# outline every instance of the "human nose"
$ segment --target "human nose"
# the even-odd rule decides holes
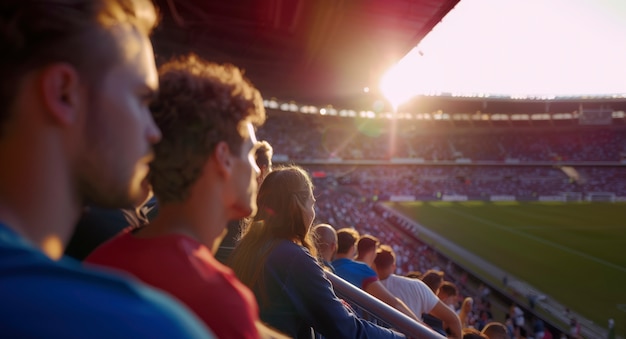
[[[159,128],[156,124],[154,120],[150,114],[148,117],[147,135],[148,139],[151,144],[155,144],[159,142],[162,138],[162,134]]]

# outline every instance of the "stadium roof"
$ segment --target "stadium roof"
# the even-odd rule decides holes
[[[212,61],[232,63],[244,69],[247,75],[262,92],[264,97],[323,105],[331,103],[339,105],[346,104],[361,96],[365,87],[376,88],[383,73],[414,47],[460,0],[209,0],[156,0],[164,19],[155,33],[155,47],[158,57],[165,58],[170,55],[188,51],[194,51]]]
[[[384,73],[410,51],[458,4],[460,0],[156,0],[162,14],[162,23],[155,32],[154,41],[157,57],[161,62],[172,55],[193,51],[212,61],[232,63],[244,69],[247,75],[260,90],[266,99],[274,97],[283,102],[295,101],[299,104],[323,106],[331,104],[338,108],[369,109],[381,105],[382,94],[378,93],[379,82]],[[476,111],[502,113],[529,112],[571,112],[580,108],[582,102],[586,108],[599,109],[626,110],[626,98],[561,98],[556,102],[539,98],[520,98],[512,101],[510,97],[468,98],[444,97],[420,97],[404,105],[405,109],[422,112],[442,111],[472,113]],[[384,110],[389,109],[390,104],[383,99]],[[370,89],[369,93],[363,93],[366,87]]]

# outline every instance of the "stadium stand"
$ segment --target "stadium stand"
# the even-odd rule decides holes
[[[532,333],[534,320],[541,317],[528,306],[527,295],[541,296],[539,292],[519,279],[510,277],[509,288],[487,285],[467,268],[458,265],[418,238],[411,222],[387,210],[378,202],[394,200],[559,200],[619,200],[626,195],[626,183],[622,168],[622,159],[626,142],[626,129],[618,124],[607,126],[580,126],[573,123],[562,126],[498,127],[451,127],[419,131],[419,122],[406,121],[399,125],[395,154],[389,154],[389,122],[384,120],[370,120],[269,110],[269,122],[258,132],[259,136],[275,145],[275,163],[296,163],[305,166],[312,175],[316,189],[317,221],[329,223],[337,228],[354,227],[362,234],[372,234],[391,246],[398,255],[398,275],[435,268],[445,270],[447,278],[457,284],[460,291],[459,302],[468,296],[476,300],[470,323],[477,327],[482,326],[498,314],[505,315],[511,304],[520,300],[526,319],[524,333]],[[605,331],[592,323],[582,324],[583,336],[592,338],[605,335]],[[568,326],[544,320],[545,328],[555,336],[569,332]],[[542,304],[554,314],[563,314],[564,307],[552,301]],[[485,298],[480,292],[485,285],[492,292]],[[567,325],[569,317],[561,320]]]

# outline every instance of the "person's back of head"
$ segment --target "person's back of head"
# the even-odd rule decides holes
[[[456,297],[458,294],[458,290],[455,284],[449,281],[443,281],[440,286],[439,289],[439,293],[437,294],[441,294],[447,297],[452,296]]]
[[[313,227],[312,231],[314,238],[315,244],[319,254],[322,258],[324,260],[328,262],[332,261],[332,259],[337,248],[337,234],[335,230],[331,225],[322,223],[323,224],[318,224]]]
[[[432,269],[431,269],[427,271],[422,275],[421,280],[435,293],[437,293],[437,291],[442,283],[443,282],[444,272]]]
[[[383,280],[390,276],[395,270],[396,266],[396,256],[393,250],[390,246],[386,245],[380,245],[376,252],[376,256],[374,262],[375,269],[379,277],[379,279]]]
[[[258,210],[252,221],[232,255],[230,265],[243,283],[250,287],[260,281],[263,266],[267,256],[271,250],[270,244],[283,240],[292,241],[306,248],[315,257],[317,253],[309,230],[315,217],[313,190],[312,182],[308,174],[302,168],[295,166],[287,166],[275,169],[269,173],[261,185],[257,198]]]
[[[343,228],[338,230],[337,231],[337,240],[338,238],[337,245],[338,243],[337,254],[340,255],[344,255],[348,254],[352,250],[356,243],[359,238],[359,232],[352,228]]]
[[[440,286],[436,294],[439,298],[441,300],[447,305],[452,305],[456,304],[458,294],[458,290],[455,284],[449,281],[443,281]]]
[[[508,333],[507,328],[504,324],[497,322],[491,322],[486,324],[481,333],[489,339],[509,339],[510,337]]]
[[[406,274],[406,277],[414,279],[421,279],[422,275],[423,274],[419,271],[411,271]]]
[[[259,187],[262,182],[267,175],[272,169],[272,165],[273,149],[271,145],[267,141],[263,140],[258,142],[257,147],[255,153],[255,161],[261,172],[259,176]]]
[[[371,235],[364,235],[359,238],[357,245],[357,258],[360,259],[364,258],[367,255],[371,253],[375,254],[377,249],[380,244],[379,239]]]

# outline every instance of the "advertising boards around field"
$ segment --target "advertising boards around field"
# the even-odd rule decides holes
[[[396,164],[424,164],[425,162],[424,158],[400,158],[394,157],[390,159],[390,162]]]
[[[492,201],[516,201],[516,197],[513,195],[491,195],[489,200]]]
[[[391,195],[389,199],[390,201],[395,202],[401,202],[416,201],[416,197],[412,195]]]
[[[565,196],[553,195],[547,195],[543,196],[539,196],[538,198],[538,201],[558,201],[562,202],[566,201],[566,197]]]
[[[441,198],[442,201],[468,201],[468,197],[467,195],[447,194],[443,194]]]

